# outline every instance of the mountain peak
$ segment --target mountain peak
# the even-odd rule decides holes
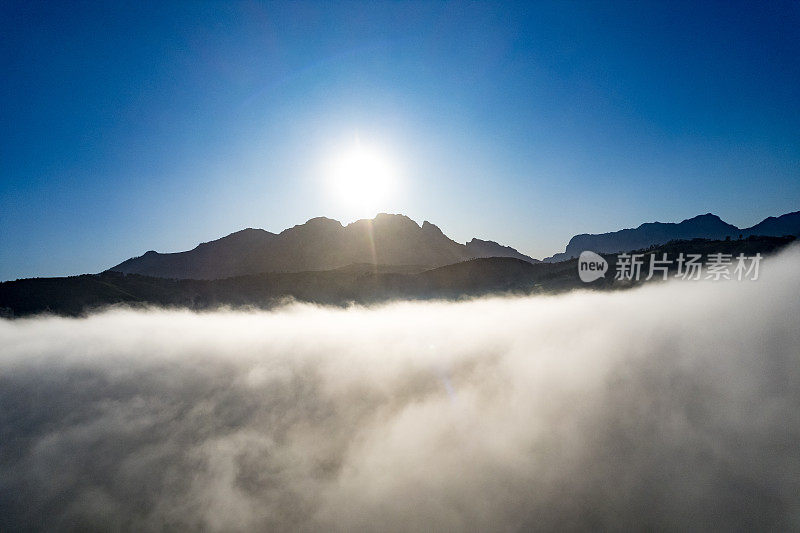
[[[433,224],[426,220],[422,224],[421,228],[424,232],[428,233],[439,234],[443,234],[442,230],[437,226]]]
[[[401,214],[378,213],[373,220],[373,224],[392,224],[408,226],[412,226],[415,228],[419,229],[419,226],[416,221],[405,215]]]
[[[682,222],[693,221],[716,221],[723,222],[720,217],[712,213],[702,214],[685,220]]]
[[[306,223],[301,225],[317,226],[321,226],[342,227],[342,223],[337,220],[322,216],[309,219]]]
[[[519,252],[515,249],[509,246],[504,246],[494,241],[484,240],[473,238],[466,243],[466,247],[473,257],[479,258],[496,257],[510,257],[522,260],[531,263],[536,263],[540,261],[530,257]]]

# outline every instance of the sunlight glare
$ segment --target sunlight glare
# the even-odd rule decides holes
[[[332,162],[329,174],[330,187],[340,203],[364,216],[372,216],[385,205],[395,186],[395,174],[393,165],[383,152],[371,146],[366,146],[357,141],[353,146],[341,152]]]

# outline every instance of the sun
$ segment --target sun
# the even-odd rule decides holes
[[[357,216],[372,216],[385,205],[394,191],[396,183],[395,169],[389,157],[376,147],[370,146],[357,141],[334,157],[330,165],[329,176],[329,186],[337,201]]]

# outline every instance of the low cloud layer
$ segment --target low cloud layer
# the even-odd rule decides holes
[[[153,530],[409,530],[754,529],[800,529],[800,247],[764,264],[759,281],[720,283],[666,283],[629,291],[450,303],[397,303],[378,308],[330,309],[298,304],[272,312],[192,312],[113,310],[82,319],[34,318],[0,323],[0,530],[31,528]]]

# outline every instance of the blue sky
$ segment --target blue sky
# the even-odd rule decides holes
[[[180,251],[248,226],[278,231],[321,215],[349,222],[353,215],[334,200],[325,184],[325,160],[356,136],[392,155],[399,189],[374,209],[432,221],[453,239],[492,238],[538,258],[560,251],[574,233],[610,231],[650,221],[676,221],[709,211],[736,225],[751,226],[765,217],[800,209],[800,2],[737,3],[645,2],[469,3],[236,3],[195,1],[182,3],[2,3],[0,16],[0,279],[97,272],[147,250]]]

